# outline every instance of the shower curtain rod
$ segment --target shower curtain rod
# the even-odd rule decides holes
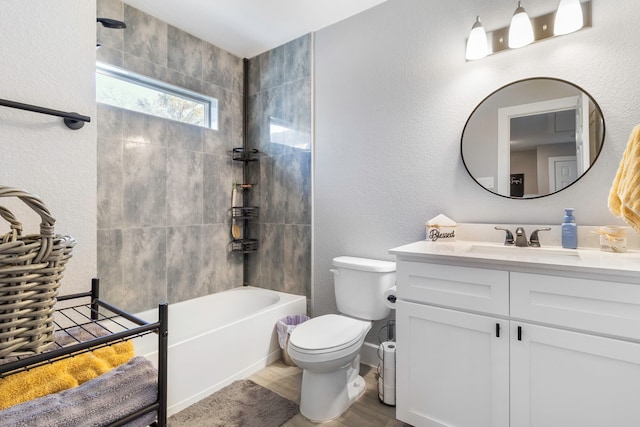
[[[90,117],[82,115],[77,113],[60,111],[37,106],[17,102],[3,99],[0,99],[0,106],[2,106],[39,113],[53,116],[62,117],[66,126],[71,129],[76,130],[82,128],[85,122],[89,122],[91,121]]]

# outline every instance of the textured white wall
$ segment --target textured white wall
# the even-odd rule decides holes
[[[94,74],[95,70],[95,2],[84,0],[5,0],[0,3],[0,63],[0,98],[66,111],[74,111],[91,117],[93,121],[80,130],[73,131],[67,128],[60,118],[0,107],[0,184],[24,189],[41,196],[56,220],[56,232],[73,235],[78,242],[72,260],[68,263],[61,291],[65,293],[88,290],[91,277],[96,275],[96,139]],[[25,223],[27,232],[38,232],[39,218],[27,208],[17,208],[21,203],[14,200],[2,199],[0,205],[10,206]],[[9,228],[0,218],[0,234],[4,234]]]
[[[473,62],[464,61],[465,40],[478,13],[488,31],[508,25],[516,3],[497,0],[389,0],[384,4],[316,33],[315,70],[314,235],[313,244],[314,315],[335,311],[330,266],[331,258],[340,254],[394,260],[387,252],[390,248],[424,238],[424,222],[442,212],[458,222],[487,222],[557,224],[562,220],[563,207],[575,207],[578,222],[583,225],[617,223],[607,208],[607,194],[631,130],[640,120],[640,85],[637,78],[640,62],[637,24],[640,20],[640,4],[635,0],[593,0],[593,28]],[[592,95],[602,108],[606,123],[605,148],[591,171],[577,184],[556,195],[534,200],[510,200],[487,193],[467,175],[460,157],[460,138],[466,119],[480,101],[492,91],[512,81],[535,76],[555,77],[576,83]],[[532,17],[555,10],[558,0],[540,0],[524,5]]]

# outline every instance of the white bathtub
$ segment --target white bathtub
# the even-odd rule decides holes
[[[278,320],[289,315],[306,314],[306,297],[252,287],[242,287],[174,304],[169,305],[168,402],[168,416],[176,413],[237,379],[245,378],[278,359],[281,355],[275,327]],[[157,363],[157,339],[155,335],[149,335],[135,341],[136,353],[147,357]],[[140,318],[153,321],[157,320],[157,309],[137,314]]]

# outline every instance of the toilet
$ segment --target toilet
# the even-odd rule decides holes
[[[338,310],[341,314],[329,314],[316,317],[298,325],[289,336],[288,353],[292,361],[303,370],[300,405],[300,413],[309,420],[315,422],[324,422],[339,417],[365,392],[365,380],[359,375],[360,363],[359,354],[372,321],[386,318],[391,311],[385,304],[383,296],[384,292],[395,285],[396,262],[383,261],[363,258],[341,256],[332,259],[335,295]]]

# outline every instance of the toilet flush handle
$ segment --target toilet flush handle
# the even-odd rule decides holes
[[[334,274],[334,275],[338,276],[340,273],[340,271],[336,269],[330,269],[328,270]]]

